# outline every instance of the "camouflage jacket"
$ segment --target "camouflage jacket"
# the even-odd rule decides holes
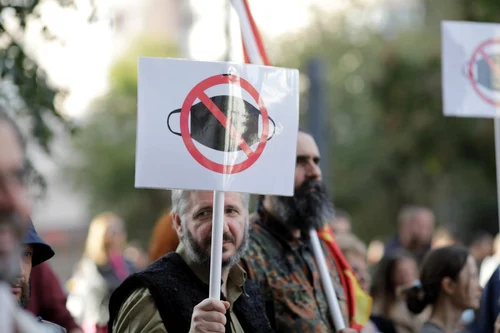
[[[246,270],[248,277],[258,285],[265,304],[268,317],[273,327],[276,332],[298,333],[309,332],[336,332],[330,316],[326,296],[323,289],[319,271],[311,248],[308,240],[296,239],[283,224],[270,215],[261,207],[258,213],[253,216],[250,237],[249,248],[246,255],[242,260],[242,266]],[[325,244],[322,244],[323,249],[331,274],[335,289],[344,318],[345,322],[348,323],[348,313],[345,294],[336,269],[334,260]]]

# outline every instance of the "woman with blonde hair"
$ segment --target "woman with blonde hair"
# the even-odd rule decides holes
[[[126,235],[122,219],[114,213],[106,212],[95,217],[90,224],[83,257],[75,274],[71,280],[72,289],[68,298],[68,308],[80,322],[85,333],[107,333],[107,323],[109,319],[108,308],[109,299],[112,293],[128,275],[135,272],[135,268],[123,255],[126,242]]]

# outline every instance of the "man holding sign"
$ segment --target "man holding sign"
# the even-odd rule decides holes
[[[232,192],[224,193],[224,224],[222,264],[222,289],[221,300],[207,298],[209,294],[210,257],[213,207],[213,191],[199,191],[174,190],[172,194],[172,212],[174,227],[180,240],[180,244],[175,253],[170,253],[154,263],[145,270],[128,278],[114,293],[110,302],[110,312],[109,331],[116,333],[161,332],[272,332],[258,290],[251,282],[246,280],[245,272],[237,265],[248,244],[248,207],[249,195]]]
[[[276,332],[357,332],[351,329],[337,330],[331,319],[327,300],[320,277],[318,265],[315,259],[308,236],[308,231],[311,227],[318,230],[322,229],[326,221],[330,221],[333,216],[333,209],[321,177],[319,150],[312,136],[302,131],[298,135],[297,154],[295,176],[295,192],[293,197],[271,196],[261,197],[260,206],[251,231],[249,250],[243,260],[243,265],[250,279],[256,282],[265,301],[266,312]],[[349,326],[350,321],[346,293],[341,282],[335,259],[323,241],[323,249],[345,323]]]

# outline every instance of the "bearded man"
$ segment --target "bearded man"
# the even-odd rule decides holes
[[[357,332],[351,329],[340,330],[335,328],[329,310],[318,267],[310,244],[309,235],[310,227],[320,231],[334,216],[333,206],[330,201],[324,184],[321,177],[319,150],[312,136],[300,130],[298,134],[294,197],[270,196],[261,197],[259,201],[258,214],[252,218],[249,249],[241,262],[249,277],[257,284],[264,299],[267,315],[275,332],[297,333],[308,332]],[[323,249],[346,326],[349,327],[349,319],[346,297],[333,256],[326,245],[322,240]]]
[[[180,241],[178,248],[152,264],[145,270],[130,277],[113,293],[110,303],[110,320],[108,326],[109,332],[122,333],[159,332],[179,333],[192,332],[272,332],[257,287],[247,280],[242,268],[237,264],[248,246],[248,206],[249,198],[248,194],[225,192],[223,241],[221,300],[209,299],[210,262],[213,204],[213,191],[195,191],[173,190],[172,195],[172,210],[173,224]]]

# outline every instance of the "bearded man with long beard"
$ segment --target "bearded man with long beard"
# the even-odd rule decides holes
[[[238,333],[247,332],[272,332],[271,327],[265,313],[257,287],[247,280],[244,270],[237,264],[248,247],[248,204],[249,198],[248,194],[225,192],[223,240],[221,300],[209,299],[209,288],[213,201],[213,191],[195,191],[173,190],[172,195],[172,210],[173,224],[180,241],[178,248],[152,264],[147,269],[128,278],[122,284],[113,294],[110,301],[110,318],[108,326],[109,332],[124,333],[157,332],[161,333],[228,332]]]
[[[297,333],[308,332],[357,332],[351,329],[336,330],[330,315],[327,300],[322,284],[318,267],[310,244],[309,235],[310,227],[320,231],[325,224],[333,219],[334,211],[321,176],[319,150],[312,136],[300,130],[298,134],[294,197],[268,196],[261,197],[259,201],[258,213],[252,218],[249,249],[241,262],[249,277],[257,284],[264,299],[267,315],[275,332]],[[334,259],[323,241],[322,246],[345,322],[349,323],[345,292],[340,281]]]

